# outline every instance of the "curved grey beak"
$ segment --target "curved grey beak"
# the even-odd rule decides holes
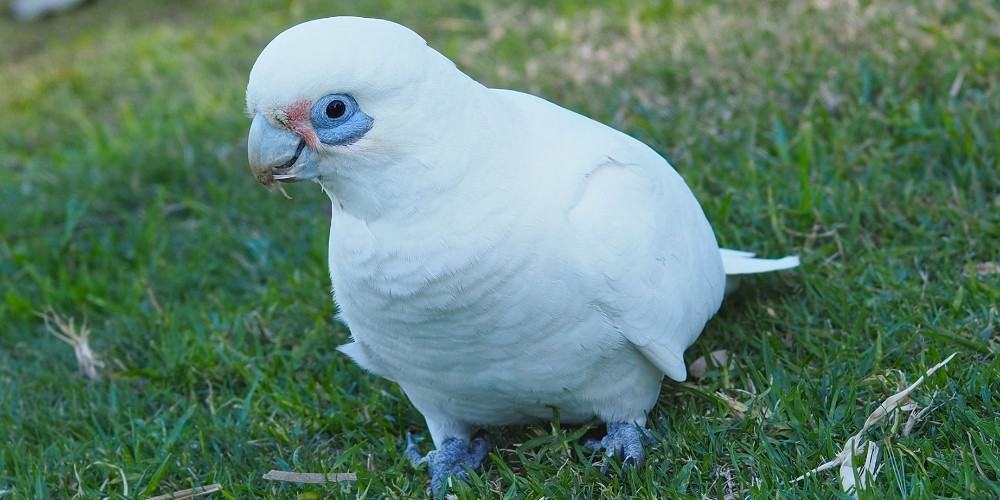
[[[248,142],[248,159],[251,170],[259,182],[266,186],[272,185],[275,180],[284,181],[293,181],[313,176],[304,174],[303,170],[305,143],[297,136],[288,130],[272,125],[262,113],[257,113],[254,117],[250,128]]]

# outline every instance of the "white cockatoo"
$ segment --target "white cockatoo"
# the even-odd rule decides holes
[[[250,167],[260,182],[315,180],[332,199],[329,265],[335,297],[353,340],[339,349],[371,372],[397,382],[424,417],[436,449],[422,459],[409,440],[408,455],[429,463],[433,490],[440,493],[448,478],[478,467],[489,449],[484,439],[472,437],[481,427],[526,423],[552,418],[556,409],[562,422],[579,423],[600,419],[609,431],[599,445],[633,466],[643,464],[646,416],[656,401],[664,375],[680,382],[687,377],[683,355],[721,304],[729,275],[795,268],[798,259],[756,260],[750,253],[720,250],[710,225],[688,186],[664,158],[636,139],[538,97],[514,91],[488,88],[472,79],[410,29],[385,20],[337,16],[306,22],[284,31],[265,47],[251,70],[246,100],[252,119],[248,146]]]

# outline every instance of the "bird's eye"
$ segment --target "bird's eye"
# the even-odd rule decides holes
[[[347,106],[344,101],[338,99],[334,99],[327,104],[325,111],[326,116],[331,119],[337,119],[343,117],[347,110]]]
[[[310,112],[310,119],[319,139],[323,144],[332,145],[347,145],[358,141],[372,127],[373,119],[362,111],[358,102],[349,94],[340,93],[327,95],[316,100]]]

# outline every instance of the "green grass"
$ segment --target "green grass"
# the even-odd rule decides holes
[[[953,351],[960,356],[914,394],[919,405],[936,407],[906,438],[889,421],[870,434],[883,448],[883,470],[865,497],[1000,496],[1000,363],[997,359],[1000,276],[982,264],[1000,260],[1000,8],[990,0],[781,1],[761,2],[677,0],[521,2],[513,3],[299,1],[163,3],[102,0],[75,13],[26,27],[0,21],[0,467],[0,498],[123,497],[165,492],[218,482],[225,490],[214,498],[421,496],[428,481],[398,451],[405,431],[423,432],[423,421],[394,384],[366,374],[334,350],[348,335],[334,320],[326,266],[327,218],[323,194],[310,185],[292,186],[292,202],[258,188],[246,167],[243,93],[250,64],[272,35],[301,20],[343,12],[385,17],[408,24],[484,83],[532,91],[626,131],[665,154],[693,187],[724,245],[775,255],[801,253],[801,271],[753,279],[728,301],[688,357],[728,348],[736,364],[684,385],[666,383],[650,421],[659,438],[646,469],[604,479],[577,438],[584,431],[547,425],[491,431],[496,449],[479,475],[456,491],[460,497],[724,497],[728,473],[740,497],[843,497],[835,471],[790,486],[787,481],[832,457],[881,401]],[[105,361],[104,380],[90,383],[78,375],[72,350],[47,332],[37,312],[50,308],[90,326],[92,347]],[[270,469],[358,473],[354,485],[312,486],[268,483],[259,476]],[[729,409],[720,394],[748,405],[745,414]]]

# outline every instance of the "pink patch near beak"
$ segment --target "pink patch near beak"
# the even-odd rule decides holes
[[[307,100],[299,100],[282,109],[285,119],[286,126],[294,133],[304,140],[308,146],[315,148],[319,141],[316,133],[311,124],[310,115],[311,103]]]

